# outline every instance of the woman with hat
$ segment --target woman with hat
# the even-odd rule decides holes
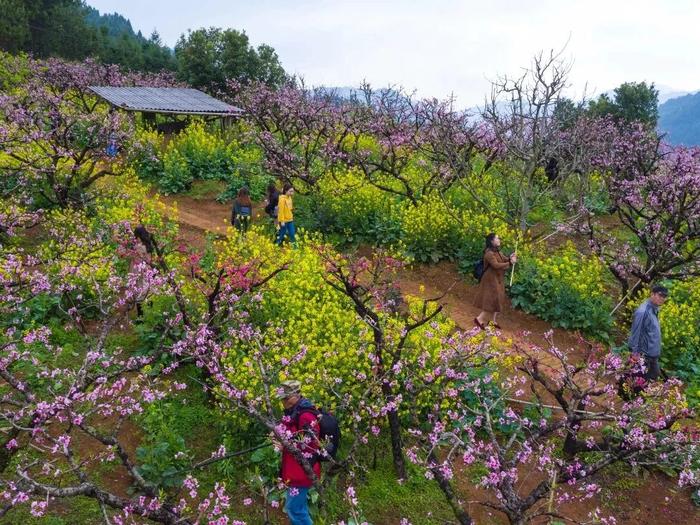
[[[319,446],[320,432],[318,420],[314,414],[315,406],[301,395],[301,382],[293,380],[288,380],[281,383],[276,395],[281,399],[284,409],[284,417],[282,422],[295,445],[299,453],[315,457]],[[281,477],[287,488],[285,509],[290,521],[290,525],[312,525],[308,507],[308,491],[314,482],[294,455],[287,447],[283,447],[282,458]],[[316,477],[320,476],[321,469],[319,461],[314,461],[310,465]]]

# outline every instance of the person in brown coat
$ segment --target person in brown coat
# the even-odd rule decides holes
[[[516,262],[517,258],[515,252],[508,257],[500,253],[501,240],[494,232],[486,236],[486,246],[483,258],[484,270],[474,302],[475,306],[481,310],[480,314],[474,319],[475,324],[483,330],[488,322],[487,318],[490,314],[495,328],[501,328],[497,323],[497,314],[505,308],[506,302],[504,275],[509,267]]]

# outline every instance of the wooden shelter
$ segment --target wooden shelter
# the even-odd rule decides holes
[[[180,115],[192,116],[191,115],[201,116],[208,120],[221,119],[223,126],[233,118],[238,117],[244,113],[241,109],[214,98],[201,91],[190,88],[125,87],[101,86],[89,86],[92,91],[116,108],[131,112],[140,112],[145,120],[155,123],[157,113],[174,116],[174,125],[178,122],[176,117]]]

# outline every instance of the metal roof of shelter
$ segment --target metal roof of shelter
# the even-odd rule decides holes
[[[220,116],[232,116],[239,115],[243,112],[241,109],[216,99],[198,90],[190,88],[124,87],[98,86],[90,86],[91,90],[118,108],[128,111],[136,111],[156,113],[185,114]]]

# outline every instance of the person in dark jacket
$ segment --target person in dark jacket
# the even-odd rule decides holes
[[[659,359],[661,350],[661,333],[658,315],[659,309],[664,303],[668,296],[668,289],[660,285],[652,286],[650,297],[641,304],[635,311],[628,341],[628,345],[632,353],[641,355],[644,360],[646,371],[643,377],[647,381],[655,381],[660,375]]]
[[[278,203],[280,194],[275,183],[271,182],[268,186],[267,190],[265,211],[273,220],[276,228],[277,226]]]
[[[312,411],[315,407],[310,401],[301,396],[301,382],[292,380],[283,382],[278,390],[278,395],[282,402],[284,410],[283,424],[304,457],[308,459],[313,471],[318,479],[321,470],[320,463],[316,458],[320,437],[320,430],[317,417]],[[312,525],[308,507],[308,490],[314,484],[300,463],[289,450],[283,447],[282,456],[281,477],[287,488],[285,509],[290,521],[290,525]]]
[[[473,321],[482,330],[488,322],[487,317],[490,316],[495,328],[501,328],[497,323],[497,314],[505,308],[507,299],[506,299],[504,279],[505,272],[518,260],[515,252],[508,257],[500,253],[501,240],[495,233],[491,233],[486,236],[486,245],[483,257],[484,270],[477,293],[474,299],[474,305],[482,311]]]
[[[234,200],[231,221],[232,225],[241,233],[246,233],[249,227],[252,215],[252,203],[249,191],[247,187],[244,186],[239,189],[236,199]]]
[[[151,234],[144,225],[139,225],[133,231],[134,237],[139,242],[135,242],[133,250],[130,254],[130,263],[129,272],[137,272],[141,263],[151,264],[152,258],[155,254],[155,247],[153,238]],[[142,302],[137,300],[135,304],[137,313],[137,323],[143,318],[143,311]],[[140,288],[143,280],[139,279],[138,284]]]

